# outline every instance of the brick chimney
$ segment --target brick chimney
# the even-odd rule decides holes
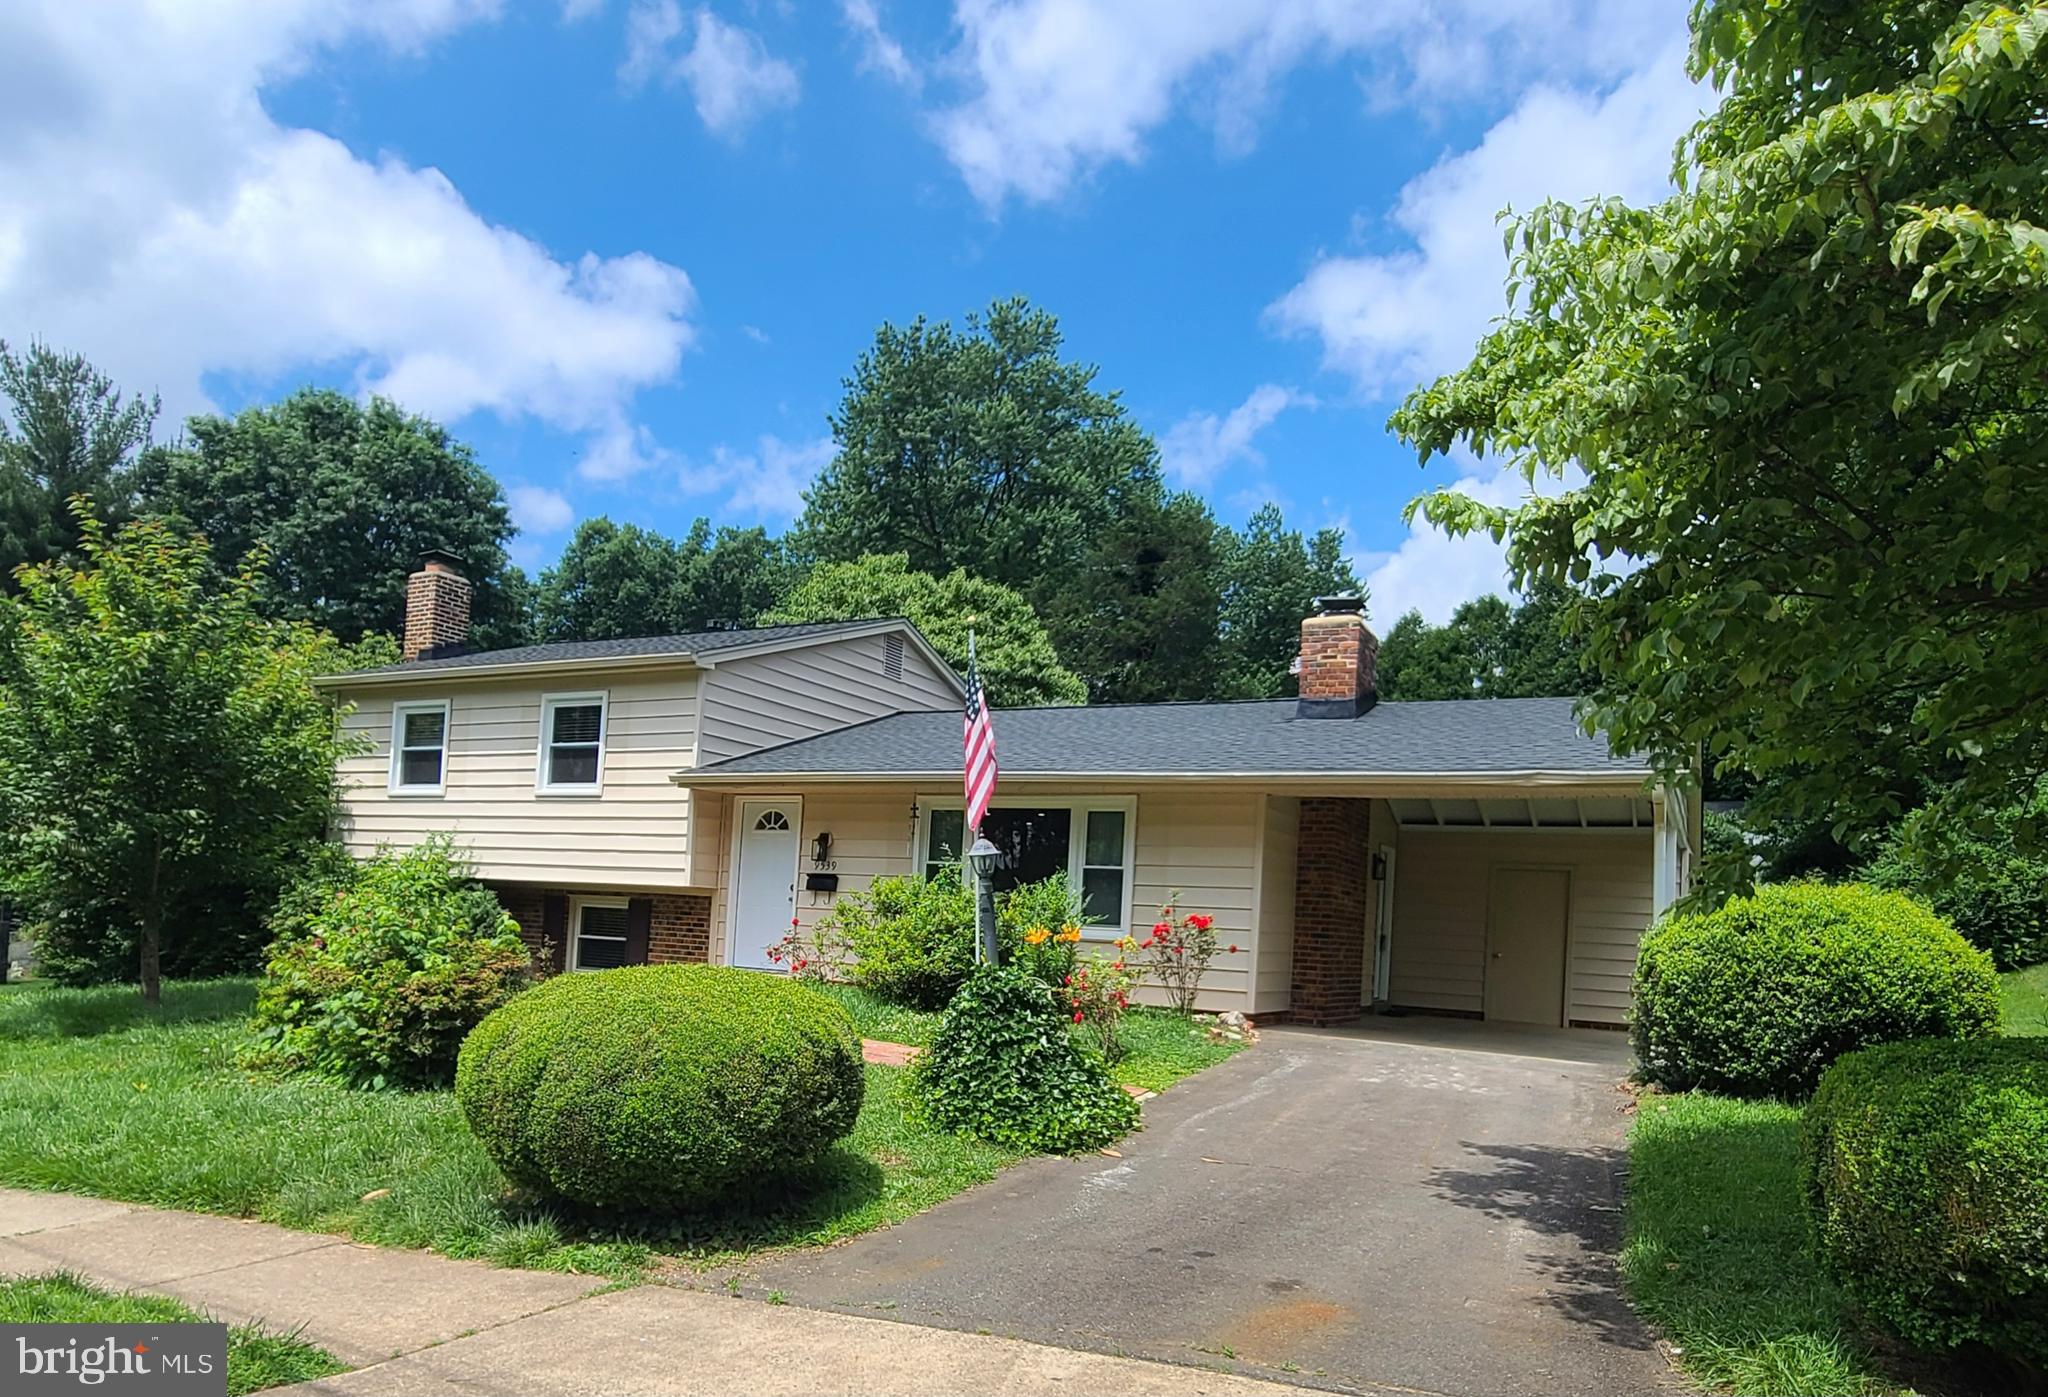
[[[1377,638],[1365,623],[1363,598],[1345,595],[1317,598],[1315,613],[1302,622],[1298,678],[1297,717],[1353,719],[1371,708],[1377,700],[1376,681]]]
[[[462,653],[467,647],[473,585],[462,575],[463,560],[450,552],[432,550],[423,555],[420,569],[408,576],[402,656],[408,661]]]

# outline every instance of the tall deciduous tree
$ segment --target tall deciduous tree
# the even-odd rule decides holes
[[[680,541],[631,524],[619,525],[601,516],[581,524],[557,564],[544,573],[536,589],[534,610],[537,637],[545,641],[590,640],[669,634],[752,624],[792,586],[793,570],[783,545],[760,528],[713,527],[701,517]]]
[[[504,551],[514,530],[498,483],[443,426],[377,398],[365,405],[332,390],[305,389],[274,405],[247,409],[233,418],[199,417],[188,422],[189,442],[150,453],[140,469],[145,507],[187,523],[205,535],[222,567],[235,568],[259,545],[269,555],[257,602],[268,615],[311,623],[349,642],[371,632],[398,633],[403,627],[406,578],[428,549],[446,549],[464,558],[476,587],[472,617],[473,639],[486,648],[525,640],[524,583]]]
[[[147,446],[158,409],[156,398],[126,400],[110,380],[79,355],[60,353],[38,342],[19,354],[0,340],[0,396],[6,403],[0,418],[0,591],[11,587],[15,567],[63,556],[75,550],[80,536],[70,499],[85,496],[98,518],[119,520],[132,508],[134,459]]]
[[[1503,455],[1528,474],[1584,469],[1584,485],[1505,508],[1442,492],[1417,502],[1428,518],[1456,532],[1504,532],[1511,566],[1522,580],[1579,581],[1593,593],[1583,635],[1599,677],[1590,716],[1674,774],[1703,746],[1710,761],[1760,774],[1804,768],[1811,778],[1766,785],[1778,815],[1824,815],[1846,831],[1879,827],[1900,810],[1899,791],[1956,777],[1943,800],[1953,808],[2019,803],[2048,764],[2048,456],[2048,154],[2048,5],[1916,0],[1699,0],[1691,70],[1729,93],[1679,149],[1680,193],[1653,207],[1546,205],[1513,224],[1510,247],[1520,306],[1482,342],[1471,365],[1412,395],[1393,423],[1427,457],[1461,443]]]
[[[1222,579],[1220,653],[1215,698],[1269,698],[1293,694],[1295,684],[1290,665],[1298,652],[1300,627],[1318,597],[1347,593],[1363,595],[1364,590],[1343,552],[1343,537],[1337,529],[1323,529],[1308,537],[1286,527],[1280,508],[1270,503],[1252,514],[1242,530],[1226,531],[1220,542]]]
[[[913,569],[938,576],[960,567],[972,576],[1015,588],[1043,618],[1060,652],[1088,676],[1091,692],[1101,700],[1157,697],[1209,682],[1220,583],[1214,574],[1214,521],[1198,499],[1164,490],[1154,441],[1129,418],[1116,394],[1096,387],[1097,367],[1064,359],[1057,320],[1016,298],[967,317],[964,330],[919,319],[906,328],[885,324],[857,363],[831,426],[841,449],[810,490],[795,536],[800,549],[825,562],[902,552]]]
[[[164,928],[181,902],[211,895],[226,882],[277,887],[284,864],[322,834],[332,808],[334,768],[342,747],[333,711],[308,680],[336,663],[333,643],[304,626],[265,620],[257,611],[258,575],[247,567],[220,581],[203,542],[154,519],[112,533],[82,512],[80,564],[56,561],[23,572],[21,596],[0,598],[0,874],[11,894],[37,905],[113,904],[136,931],[139,977],[147,999],[158,999]]]
[[[820,564],[781,604],[761,618],[767,624],[794,623],[900,616],[912,621],[946,661],[963,674],[967,663],[969,629],[974,631],[980,671],[992,703],[1004,707],[1084,703],[1088,691],[1078,676],[1062,665],[1044,628],[1026,601],[1015,590],[971,576],[959,568],[939,578],[913,569],[904,555],[874,555],[853,562]]]
[[[1402,616],[1383,639],[1379,648],[1378,677],[1381,695],[1394,700],[1420,700],[1575,696],[1586,692],[1592,680],[1579,665],[1580,644],[1570,625],[1576,604],[1570,591],[1547,583],[1516,607],[1492,594],[1461,604],[1445,624],[1433,627],[1415,610]]]

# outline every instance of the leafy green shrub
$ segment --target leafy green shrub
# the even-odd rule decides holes
[[[557,976],[500,1009],[476,1028],[462,1048],[454,1090],[472,1130],[509,1179],[537,1192],[596,1206],[685,1211],[790,1174],[814,1162],[854,1127],[865,1086],[860,1041],[846,1012],[828,997],[789,980],[728,967],[664,965]]]
[[[1866,1312],[1912,1344],[1935,1351],[1982,1344],[2038,1375],[2048,1368],[2048,1042],[2031,1038],[1966,1042],[1925,1041],[1891,1044],[1843,1057],[1824,1075],[1805,1116],[1802,1145],[1808,1207],[1824,1264]]]
[[[936,1125],[1010,1147],[1045,1153],[1070,1153],[1105,1145],[1135,1127],[1140,1113],[1134,1100],[1112,1081],[1100,1059],[1077,1044],[1068,1030],[1071,1016],[1059,1007],[1052,992],[1034,976],[1013,967],[980,967],[973,972],[947,1008],[931,1045],[909,1068],[911,1092],[924,1116]]]
[[[401,854],[383,853],[350,872],[323,861],[306,883],[280,900],[279,932],[258,991],[255,1015],[257,1042],[247,1059],[254,1065],[311,1071],[362,1086],[429,1085],[448,1080],[464,1037],[483,1018],[530,983],[529,956],[515,925],[490,891],[470,880],[446,839],[434,839]]]
[[[2029,804],[1992,812],[1981,827],[1973,828],[1929,809],[1907,818],[1897,836],[1864,874],[1873,885],[1919,894],[1973,944],[1989,952],[2001,971],[2048,961],[2048,855],[2023,836],[2023,826],[2048,829],[2048,784],[2043,784]]]
[[[821,923],[820,936],[837,937],[854,959],[849,974],[855,984],[891,1002],[921,1009],[937,1009],[953,995],[974,965],[974,895],[956,874],[943,872],[935,877],[890,876],[875,879],[865,890],[840,894],[832,914]]]
[[[1060,996],[1074,970],[1082,926],[1088,921],[1065,873],[1061,872],[1039,881],[1020,886],[997,897],[998,942],[1005,962],[1031,973]]]
[[[1853,885],[1792,884],[1765,887],[1709,913],[1671,917],[1644,934],[1638,957],[1630,1038],[1646,1075],[1677,1090],[1699,1087],[1741,1095],[1805,1096],[1835,1057],[1861,1047],[1913,1037],[1977,1038],[1996,1031],[1999,987],[1989,957],[1969,946],[1945,921],[1909,897]]]

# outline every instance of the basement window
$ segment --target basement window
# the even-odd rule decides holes
[[[625,965],[628,934],[628,905],[624,901],[577,899],[573,905],[575,919],[574,954],[571,968],[580,972],[618,968]]]

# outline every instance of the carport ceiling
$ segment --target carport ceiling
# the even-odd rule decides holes
[[[1651,828],[1655,817],[1649,798],[1622,796],[1572,797],[1534,796],[1527,798],[1395,798],[1389,802],[1398,823],[1403,827],[1488,829]]]

